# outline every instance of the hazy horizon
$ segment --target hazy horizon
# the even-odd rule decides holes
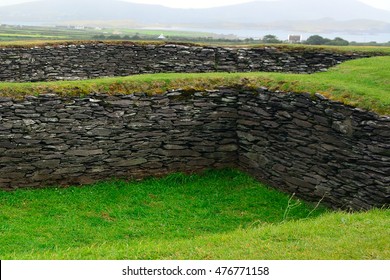
[[[201,8],[218,7],[236,4],[251,2],[277,1],[280,0],[211,0],[189,0],[185,1],[175,0],[118,0],[121,1],[133,3],[151,4],[160,5],[168,7],[179,8]],[[381,9],[390,10],[390,1],[386,0],[355,0],[361,2],[373,7]],[[40,0],[0,0],[0,6],[13,5],[21,3],[42,1]],[[99,0],[95,0],[94,3],[99,3]],[[306,0],[309,2],[313,2],[313,0]],[[339,0],[339,2],[343,2],[345,0]],[[318,0],[321,1],[327,1],[325,0]]]

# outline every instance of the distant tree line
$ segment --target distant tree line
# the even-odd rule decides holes
[[[92,39],[97,40],[135,40],[140,39],[142,38],[137,35],[132,36],[126,35],[122,36],[114,34],[112,35],[105,35],[102,34],[98,35],[94,35],[92,38]]]
[[[386,43],[378,43],[374,41],[365,43],[358,42],[352,41],[350,42],[342,38],[338,37],[337,37],[332,40],[333,39],[323,38],[322,36],[316,35],[312,35],[314,36],[310,36],[307,40],[302,42],[303,44],[312,45],[324,45],[345,46],[349,46],[347,45],[356,46],[390,46],[390,41]]]
[[[366,43],[355,42],[355,41],[350,42],[340,37],[337,37],[333,39],[325,38],[319,35],[313,35],[309,37],[306,40],[301,42],[300,44],[311,45],[322,45],[345,46],[351,45],[358,46],[390,46],[390,41],[386,43],[378,43],[374,41]],[[270,35],[266,35],[259,41],[262,43],[268,43],[272,44],[279,43],[288,43],[288,41],[283,41],[278,39],[277,36],[269,34]]]
[[[348,41],[338,37],[332,40],[327,38],[324,38],[318,35],[315,35],[311,36],[305,41],[300,42],[300,44],[315,45],[330,45],[341,46],[345,46],[350,45]],[[252,38],[246,39],[244,41],[251,43],[276,44],[288,43],[288,39],[284,41],[279,39],[276,35],[269,34],[267,35],[266,35],[260,39],[256,40]]]
[[[337,37],[332,40],[333,39],[323,38],[322,36],[316,35],[312,35],[314,36],[310,36],[305,42],[304,40],[304,44],[311,45],[326,45],[343,46],[347,46],[349,45],[349,41],[339,37]]]
[[[240,39],[226,38],[204,37],[195,37],[173,36],[166,36],[165,40],[174,42],[178,41],[183,42],[217,42],[222,43],[243,44],[241,43],[250,44],[279,44],[288,43],[288,40],[281,40],[275,35],[269,34],[257,39],[252,38]],[[319,35],[312,35],[305,40],[299,44],[312,45],[321,45],[344,46],[352,45],[355,46],[390,46],[390,41],[386,43],[368,42],[369,43],[350,42],[340,37],[337,37],[333,39],[325,38]],[[105,35],[101,34],[92,36],[92,39],[97,40],[130,40],[134,41],[141,40],[158,40],[157,35],[153,35],[143,34],[136,33],[135,35],[123,35],[123,36],[116,34],[109,35]]]

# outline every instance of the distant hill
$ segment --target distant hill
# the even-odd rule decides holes
[[[342,30],[390,33],[390,11],[378,9],[355,0],[281,0],[272,2],[266,1],[258,1],[237,5],[204,9],[178,9],[155,5],[139,4],[113,0],[43,0],[39,1],[2,7],[0,11],[0,22],[29,23],[41,23],[60,24],[66,22],[87,21],[102,21],[125,20],[133,22],[138,26],[182,27],[223,28],[228,27],[232,29],[265,27],[272,28],[281,28],[294,27],[297,31],[314,26],[317,31],[332,29],[337,30]]]

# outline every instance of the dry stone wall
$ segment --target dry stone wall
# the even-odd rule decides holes
[[[311,201],[321,201],[336,208],[355,209],[389,206],[390,196],[390,118],[347,106],[326,99],[319,95],[314,97],[302,94],[271,92],[264,88],[254,91],[241,88],[222,88],[215,91],[190,93],[181,91],[174,91],[159,95],[148,96],[141,94],[111,96],[100,94],[93,94],[82,98],[64,97],[48,94],[16,100],[4,97],[0,97],[0,188],[10,190],[19,187],[38,187],[92,182],[103,179],[116,178],[141,178],[151,175],[155,176],[178,171],[193,172],[211,168],[236,167],[246,171],[273,186]]]
[[[314,97],[302,94],[271,92],[264,88],[249,90],[242,88],[222,88],[216,91],[194,92],[175,91],[150,96],[140,93],[129,95],[114,95],[94,94],[84,97],[62,97],[50,94],[26,97],[20,100],[0,96],[0,189],[10,190],[20,187],[42,187],[50,185],[82,184],[110,178],[141,178],[180,171],[193,172],[211,168],[233,167],[242,169],[275,187],[311,201],[322,201],[335,208],[354,209],[389,206],[390,196],[390,118],[361,110],[330,101],[319,95]],[[321,71],[344,61],[366,56],[361,54],[343,54],[322,50],[300,50],[266,47],[249,49],[193,46],[167,44],[149,45],[91,43],[83,45],[61,45],[55,46],[4,48],[0,50],[0,81],[28,81],[69,80],[159,72],[214,72],[218,71],[239,72],[260,71],[306,73]]]
[[[265,89],[261,89],[255,94],[240,94],[239,99],[237,130],[239,146],[239,160],[240,166],[259,179],[288,192],[312,201],[322,201],[332,206],[349,209],[367,209],[374,205],[379,207],[390,203],[390,117],[382,116],[328,100],[319,94],[314,98],[309,95],[289,93],[280,93],[270,92]]]
[[[131,43],[118,44],[96,43],[81,45],[71,45],[46,46],[27,48],[17,47],[0,49],[0,81],[38,81],[61,80],[72,80],[113,76],[125,76],[135,74],[169,72],[215,72],[219,71],[236,72],[248,72],[255,71],[278,72],[311,73],[321,71],[347,60],[366,57],[366,55],[353,53],[343,54],[320,49],[314,50],[280,49],[274,47],[248,48],[231,48],[192,46],[167,44],[157,45],[135,45]]]
[[[228,92],[200,93],[188,96],[183,93],[175,92],[148,97],[142,94],[110,96],[97,94],[82,98],[62,98],[55,95],[41,95],[37,97],[29,97],[22,101],[18,101],[0,97],[0,185],[2,189],[11,189],[15,187],[28,186],[62,185],[93,182],[97,180],[113,178],[141,178],[147,176],[156,176],[176,171],[191,172],[208,168],[216,168],[235,165],[237,161],[237,141],[235,127],[237,116],[237,96]]]

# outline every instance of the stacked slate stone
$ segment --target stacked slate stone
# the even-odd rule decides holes
[[[187,172],[235,165],[237,161],[237,142],[235,130],[237,97],[227,89],[226,92],[201,92],[191,95],[177,91],[160,95],[148,96],[141,94],[111,96],[100,94],[94,94],[84,98],[65,98],[49,94],[29,97],[24,100],[13,100],[9,98],[0,98],[0,188],[5,189],[24,186],[41,186],[57,184],[62,185],[93,182],[100,179],[119,178],[141,178],[147,176],[154,176],[180,171]]]
[[[377,206],[390,205],[390,117],[381,116],[335,102],[327,100],[319,94],[314,98],[308,94],[280,93],[270,92],[266,89],[260,89],[256,95],[248,93],[239,95],[239,103],[237,127],[239,146],[239,162],[242,167],[258,178],[291,194],[293,193],[310,201],[322,201],[336,208],[353,209],[368,209],[374,205]]]
[[[249,49],[239,48],[205,47],[167,44],[163,45],[106,44],[102,43],[92,43],[84,45],[66,45],[25,48],[21,47],[5,48],[0,49],[0,81],[32,81],[73,80],[113,76],[125,76],[134,74],[167,72],[174,73],[201,72],[246,72],[257,71],[278,72],[311,73],[322,71],[344,61],[368,56],[361,54],[343,54],[322,50],[308,50],[302,51],[292,50],[283,50],[271,47],[253,48]]]
[[[148,96],[141,94],[111,96],[100,94],[93,94],[84,98],[64,97],[49,94],[17,100],[0,97],[0,187],[4,189],[65,184],[86,183],[108,178],[140,178],[165,174],[178,171],[193,172],[210,168],[239,167],[273,186],[311,201],[322,201],[335,208],[354,209],[389,206],[390,196],[390,117],[381,116],[325,99],[320,95],[314,98],[303,94],[272,92],[262,88],[255,92],[237,88],[225,88],[215,91],[190,93],[183,91],[174,91],[159,95]]]

